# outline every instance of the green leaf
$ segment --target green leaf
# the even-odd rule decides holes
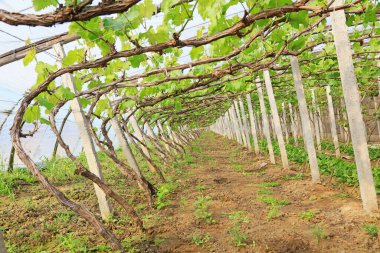
[[[377,20],[376,15],[377,12],[379,8],[375,8],[377,7],[371,3],[369,3],[366,9],[366,13],[365,11],[363,22],[365,23],[374,22]]]
[[[40,118],[40,122],[43,124],[50,125],[50,121],[46,119],[42,118]]]
[[[52,6],[56,7],[58,5],[58,1],[56,0],[33,0],[33,2],[32,0],[33,6],[35,10],[35,11],[39,11],[46,8],[50,6]]]
[[[134,68],[138,68],[140,66],[141,62],[145,61],[147,57],[145,56],[147,55],[141,54],[139,55],[135,55],[130,57],[129,60],[131,62],[131,66]]]
[[[288,20],[293,27],[297,29],[299,28],[300,24],[302,24],[305,28],[308,24],[309,20],[308,13],[306,10],[303,10],[298,12],[292,13],[290,13],[288,17],[289,17],[289,20]]]
[[[23,120],[28,123],[31,123],[39,119],[40,119],[40,110],[39,106],[33,105],[34,106],[30,106],[27,108],[23,117]]]
[[[71,92],[71,90],[67,87],[61,86],[56,90],[55,95],[61,100],[70,100],[74,98],[75,96],[75,94]]]
[[[109,100],[107,99],[102,99],[98,101],[94,112],[97,115],[102,115],[100,114],[108,109],[110,109]]]
[[[29,50],[25,57],[24,56],[23,62],[24,66],[30,65],[29,64],[34,58],[36,54],[36,51],[34,47],[33,49]]]
[[[306,43],[306,38],[302,37],[299,38],[289,44],[289,48],[292,50],[298,50],[304,47]]]
[[[174,101],[174,106],[176,111],[177,109],[177,111],[182,109],[182,104],[180,99],[178,98],[177,97]]]
[[[152,17],[153,13],[156,12],[156,8],[152,0],[146,0],[141,4],[139,5],[140,9],[140,14],[142,18],[148,18]]]
[[[204,56],[204,47],[202,46],[198,47],[193,47],[190,52],[190,56],[192,60],[193,60],[200,58],[203,54]]]
[[[78,49],[70,50],[67,54],[67,55],[63,60],[63,65],[65,66],[69,66],[74,64],[75,62],[80,63],[84,58],[85,50],[83,47],[82,49]]]
[[[163,0],[161,4],[161,7],[163,11],[166,11],[172,7],[177,1],[178,0]]]

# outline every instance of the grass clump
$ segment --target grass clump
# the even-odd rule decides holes
[[[327,233],[325,229],[317,225],[312,225],[311,228],[311,232],[313,236],[317,241],[318,244],[322,239],[327,239],[329,238]]]
[[[163,183],[159,188],[157,193],[156,206],[159,209],[161,209],[169,205],[170,205],[171,201],[169,200],[168,199],[169,195],[174,192],[177,187],[178,186],[173,183]]]
[[[308,210],[310,211],[306,211],[299,214],[299,216],[301,219],[308,220],[308,221],[314,218],[317,213],[318,215],[319,211],[317,210]]]
[[[302,173],[298,173],[300,174],[292,175],[285,175],[283,178],[283,180],[289,181],[292,180],[303,180],[304,178],[304,174]]]
[[[213,238],[208,234],[206,233],[207,234],[196,232],[198,233],[193,233],[193,236],[192,234],[191,239],[192,243],[198,246],[203,246]]]
[[[212,204],[211,197],[209,196],[198,196],[196,202],[195,200],[194,204],[196,207],[195,212],[196,218],[200,220],[204,220],[207,224],[211,224],[215,222],[215,221],[212,214],[209,210],[209,206]]]
[[[58,248],[58,249],[62,251],[71,253],[84,252],[89,252],[89,250],[87,246],[87,242],[88,238],[84,237],[80,237],[75,233],[67,233],[63,235],[58,235],[57,239],[59,243]]]
[[[374,224],[369,224],[367,223],[363,225],[363,230],[371,237],[377,237],[379,232],[379,228]]]
[[[276,182],[263,182],[265,183],[261,183],[260,186],[263,187],[267,188],[268,187],[277,187],[281,185],[280,183]]]
[[[231,165],[233,170],[236,172],[243,172],[243,166],[241,164],[237,164],[235,163]]]
[[[259,189],[258,191],[257,189],[257,194],[264,195],[264,194],[269,195],[273,194],[274,192],[272,190],[266,189]]]
[[[260,199],[261,202],[267,204],[281,206],[289,205],[291,203],[287,200],[276,199],[271,197],[265,196],[261,196]]]
[[[231,237],[231,239],[234,245],[238,247],[244,247],[248,245],[248,235],[243,230],[242,232],[241,224],[243,223],[247,223],[249,222],[249,218],[247,217],[245,212],[241,211],[237,211],[229,214],[228,218],[233,221],[233,226],[228,231]]]
[[[268,211],[267,215],[267,219],[270,220],[281,217],[282,215],[282,213],[280,211],[280,206],[278,205],[272,205],[267,207]]]
[[[34,183],[37,181],[31,174],[28,170],[19,168],[15,168],[12,172],[0,172],[0,195],[7,196],[13,196],[15,192],[15,190],[19,188],[21,184],[25,183],[30,184]]]
[[[207,189],[207,187],[203,184],[197,184],[195,187],[195,189],[199,191],[203,191]]]

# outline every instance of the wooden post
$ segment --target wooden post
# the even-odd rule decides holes
[[[250,94],[247,94],[246,97],[248,108],[249,115],[251,128],[251,133],[253,138],[254,150],[256,155],[260,154],[259,153],[259,149],[257,132],[256,127],[256,122],[253,111],[252,103]]]
[[[342,127],[344,131],[343,130],[344,134],[345,140],[348,144],[350,140],[350,138],[349,129],[346,124],[346,121],[348,124],[348,120],[347,113],[344,109],[344,102],[342,98],[340,101],[341,109],[343,110],[341,111],[342,115],[342,117],[344,124]]]
[[[312,100],[313,112],[314,129],[316,138],[317,146],[317,148],[320,152],[321,148],[321,140],[319,128],[319,125],[317,113],[317,109],[316,102],[315,93],[314,89],[311,89]]]
[[[317,159],[316,152],[314,145],[313,137],[311,128],[311,124],[309,119],[307,106],[302,80],[298,59],[297,57],[291,55],[290,59],[295,86],[295,90],[296,90],[299,108],[302,128],[305,146],[308,154],[309,163],[311,171],[312,181],[314,183],[320,183],[320,176]]]
[[[266,111],[266,109],[264,99],[261,85],[259,77],[258,79],[257,77],[256,82],[257,92],[258,94],[260,106],[262,117],[262,122],[263,132],[265,136],[267,143],[268,150],[269,152],[270,160],[272,164],[275,164],[275,158],[272,143],[270,133],[268,117]]]
[[[326,90],[328,106],[329,116],[331,129],[331,133],[334,146],[335,150],[335,154],[338,159],[341,155],[340,153],[339,142],[337,133],[336,124],[334,110],[331,94],[330,86],[325,86]]]
[[[230,127],[232,135],[232,138],[230,139],[236,139],[234,140],[238,141],[238,136],[237,136],[234,122],[231,110],[232,110],[232,107],[231,107],[227,110],[226,114],[228,115],[228,119],[230,123]]]
[[[90,133],[90,124],[88,120],[84,114],[79,98],[76,97],[71,100],[71,107],[80,135],[80,137],[88,165],[91,172],[103,180],[102,169],[96,153],[95,147]],[[100,187],[94,184],[95,192],[97,197],[101,215],[103,220],[107,220],[111,214],[112,210],[111,206],[106,197],[106,195]],[[63,84],[70,89],[74,94],[78,94],[72,75],[67,73],[62,76]],[[56,53],[59,60],[57,65],[62,69],[62,60],[65,56],[64,49],[61,44],[55,44],[53,47]]]
[[[150,160],[151,158],[150,154],[146,146],[142,144],[141,143],[144,143],[144,138],[140,128],[136,119],[134,115],[132,113],[129,118],[129,122],[130,122],[134,131],[136,138],[141,142],[139,145],[142,151],[145,154],[146,158],[147,156]],[[156,169],[152,163],[147,159],[146,160],[147,164],[151,172],[155,173],[156,171]]]
[[[317,103],[316,107],[317,105],[317,113],[318,121],[320,136],[322,140],[324,137],[324,126],[323,124],[321,111]]]
[[[295,144],[296,145],[298,145],[298,138],[297,127],[295,122],[295,118],[293,114],[293,111],[291,103],[288,104],[289,109],[289,113],[291,122],[291,129]]]
[[[340,117],[339,102],[334,108],[336,112],[336,121],[338,122],[337,126],[337,130],[338,140],[340,139],[343,143],[344,141],[344,137],[342,127],[339,123],[340,121]]]
[[[286,103],[282,102],[282,119],[284,131],[286,144],[287,143],[289,143],[289,137],[287,121],[286,112],[285,104]]]
[[[130,166],[140,178],[142,177],[140,169],[131,149],[128,143],[118,120],[114,117],[110,121],[119,142],[127,159],[128,163]]]
[[[240,108],[242,120],[244,131],[245,136],[246,136],[248,148],[251,152],[252,151],[252,147],[249,134],[247,119],[246,115],[242,98],[240,98],[239,101]]]
[[[239,107],[237,102],[235,99],[234,104],[234,106],[236,118],[237,119],[238,131],[239,131],[243,141],[243,145],[246,147],[248,147],[247,140],[245,135],[243,126],[240,113],[239,111]]]
[[[260,140],[263,136],[262,123],[261,114],[257,111],[255,111],[254,114],[256,120],[256,124],[257,128],[258,137]]]
[[[142,132],[134,115],[133,114],[129,116],[129,122],[130,122],[133,129],[136,137],[140,142],[144,143],[144,140]],[[141,148],[144,153],[147,157],[151,158],[150,154],[146,146],[144,145],[140,145]]]
[[[378,96],[377,96],[373,98],[374,102],[375,112],[377,112],[379,108],[378,100],[379,100]],[[378,140],[380,140],[380,120],[378,119],[376,120],[377,128],[378,136]]]
[[[158,128],[159,134],[161,137],[164,143],[164,145],[168,152],[171,153],[171,150],[169,144],[167,142],[167,138],[165,137],[165,133],[162,125],[160,121],[156,121],[158,122],[156,124]],[[174,149],[173,148],[174,154],[177,154],[177,151]]]
[[[241,132],[239,130],[239,126],[237,120],[236,113],[234,107],[234,105],[233,104],[230,108],[230,117],[232,120],[233,124],[233,128],[236,138],[237,142],[243,145],[243,140],[241,134]]]
[[[268,69],[264,69],[263,73],[264,75],[264,79],[266,87],[268,98],[270,105],[272,115],[273,123],[273,127],[277,137],[278,144],[280,149],[280,153],[283,166],[284,170],[289,168],[289,164],[286,149],[282,131],[280,119],[275,99],[272,85],[270,77],[269,70]]]
[[[332,21],[332,30],[334,37],[334,42],[336,49],[340,74],[342,82],[343,91],[348,117],[349,124],[357,169],[360,189],[363,207],[367,212],[378,210],[378,206],[376,193],[370,161],[366,136],[366,130],[362,114],[361,105],[361,101],[353,64],[351,47],[346,24],[346,19],[344,10],[340,10],[329,13]],[[339,6],[344,4],[344,0],[335,0],[331,7]]]

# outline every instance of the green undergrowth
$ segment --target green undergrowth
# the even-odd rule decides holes
[[[21,187],[21,185],[26,183],[31,184],[36,182],[36,181],[28,171],[24,169],[22,169],[16,168],[18,169],[14,169],[12,173],[8,172],[0,172],[0,195],[14,196],[14,192],[17,188]]]
[[[354,155],[354,151],[352,146],[344,143],[340,143],[339,146],[339,148],[342,154],[345,154],[353,157]],[[370,158],[372,160],[380,159],[380,147],[368,147]],[[332,143],[324,141],[322,143],[321,141],[321,146],[322,150],[326,150],[332,152],[336,151],[335,150],[333,143]]]
[[[37,181],[27,169],[21,168],[15,168],[13,172],[0,172],[0,195],[6,196],[4,203],[10,200],[14,202],[22,213],[33,215],[39,213],[39,219],[30,219],[34,226],[33,230],[20,230],[14,229],[14,222],[10,222],[2,227],[7,244],[8,252],[111,252],[110,246],[89,237],[88,226],[78,229],[75,224],[81,220],[74,212],[64,209],[56,212],[56,201],[40,204],[39,199],[46,198],[46,192],[40,193],[41,188]],[[155,163],[162,171],[166,179],[166,183],[160,183],[157,176],[150,171],[146,163],[136,149],[132,150],[144,175],[157,189],[155,204],[156,210],[148,210],[144,194],[130,179],[126,179],[120,172],[116,164],[104,152],[97,152],[101,164],[105,181],[117,192],[127,200],[139,214],[144,221],[144,227],[155,227],[167,217],[160,215],[162,209],[166,208],[172,204],[176,192],[182,180],[190,176],[192,172],[187,168],[194,165],[199,151],[203,152],[198,141],[187,147],[187,153],[178,155],[166,167],[157,153],[151,152],[151,156]],[[86,179],[79,175],[75,174],[76,166],[70,159],[63,157],[57,157],[53,159],[44,159],[39,165],[39,169],[45,177],[56,186],[60,187],[67,197],[75,201],[85,202],[86,205],[95,201],[92,184]],[[151,240],[147,234],[139,234],[135,236],[127,236],[126,231],[129,227],[131,222],[129,216],[124,216],[119,206],[114,204],[115,212],[106,223],[111,229],[122,241],[123,246],[130,252],[138,252],[141,245]],[[208,223],[215,222],[209,212],[208,207],[212,201],[206,198],[197,200],[198,217]],[[126,161],[121,148],[115,150],[119,159]],[[85,155],[82,153],[78,156],[78,160],[87,166]],[[0,214],[10,214],[5,204]],[[204,185],[199,185],[198,190],[202,192],[206,189]],[[183,200],[183,204],[188,205],[187,200]],[[160,238],[153,242],[159,244]],[[201,240],[208,241],[207,237]]]
[[[358,179],[357,175],[356,166],[354,163],[342,160],[333,156],[327,155],[321,153],[317,153],[317,156],[319,168],[322,174],[330,176],[334,176],[338,182],[346,184],[350,186],[358,186]],[[308,161],[307,152],[303,147],[299,146],[295,146],[292,144],[287,144],[286,148],[289,160],[295,162],[299,164],[307,164]],[[375,167],[377,168],[373,168],[373,174],[377,193],[380,194],[380,168]],[[267,153],[267,147],[266,142],[260,140],[260,149]],[[280,155],[279,146],[274,141],[273,145],[275,154]]]

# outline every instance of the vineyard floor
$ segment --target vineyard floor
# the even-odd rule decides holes
[[[271,165],[265,157],[256,157],[236,143],[212,133],[204,133],[193,145],[191,153],[192,162],[181,169],[185,172],[176,180],[176,188],[168,198],[166,206],[159,210],[146,210],[142,206],[139,211],[150,230],[149,234],[143,235],[132,232],[118,224],[108,224],[120,238],[125,237],[134,238],[128,241],[130,252],[357,252],[380,252],[380,241],[378,236],[370,235],[368,224],[380,225],[376,218],[364,215],[356,192],[349,188],[342,188],[326,177],[321,185],[312,185],[308,174],[298,165],[292,164],[290,170],[282,170],[280,165]],[[41,223],[49,217],[48,212],[60,205],[53,200],[43,201],[35,208],[46,211],[35,212],[25,211],[25,200],[27,193],[33,192],[33,199],[49,199],[46,192],[37,190],[38,186],[25,186],[12,205],[9,198],[0,197],[1,225],[13,231],[4,234],[14,244],[30,244],[26,252],[40,252],[41,248],[49,252],[70,252],[56,246],[63,241],[57,240],[58,234],[62,234],[62,228],[67,231],[79,231],[72,237],[78,240],[85,236],[88,246],[82,245],[87,249],[100,242],[105,244],[81,219],[73,218],[68,222],[56,225],[58,232],[52,232],[48,227],[41,229]],[[91,191],[91,183],[83,188],[80,199],[86,199],[86,191]],[[32,235],[36,230],[41,230],[43,240]],[[104,249],[96,248],[89,252],[108,252],[105,245]],[[74,247],[72,252],[86,252]],[[96,210],[96,204],[92,203],[92,208]],[[13,212],[7,212],[11,205]],[[46,243],[41,246],[41,240]],[[124,239],[123,244],[128,244]],[[70,223],[70,229],[66,228]]]

